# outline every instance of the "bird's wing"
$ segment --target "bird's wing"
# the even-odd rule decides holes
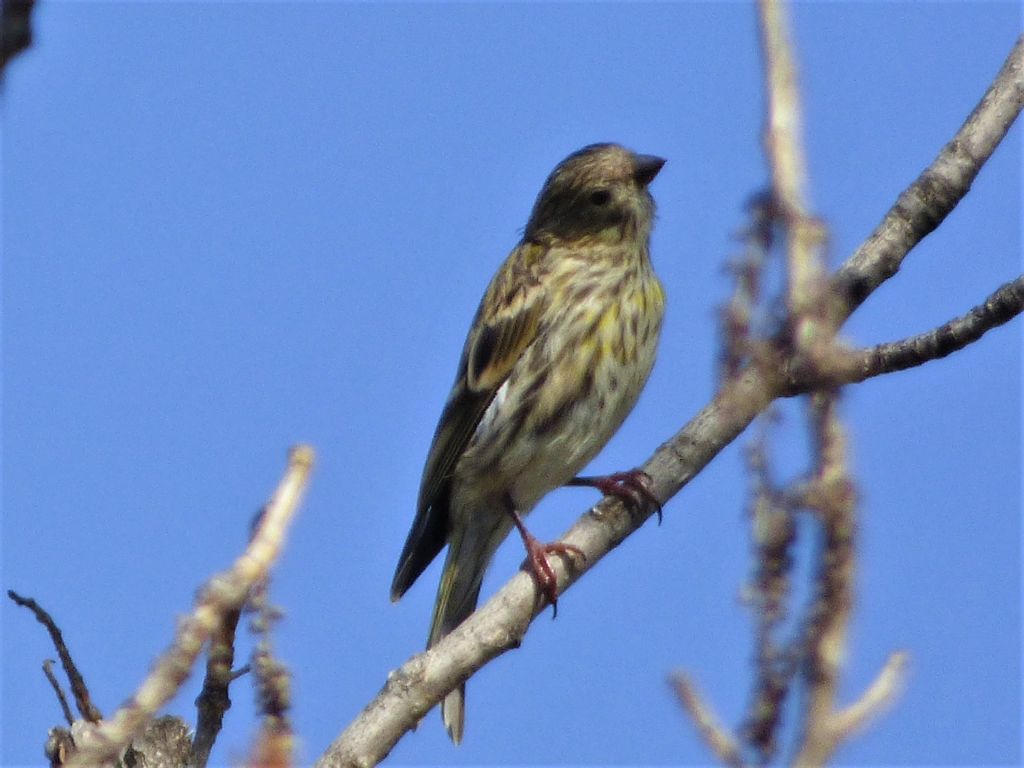
[[[392,599],[397,601],[446,544],[448,532],[448,510],[451,474],[497,392],[525,351],[537,336],[546,304],[545,294],[531,267],[537,256],[531,250],[540,246],[521,245],[505,263],[488,288],[467,338],[455,383],[439,422],[424,470],[416,517],[400,558],[392,586]]]

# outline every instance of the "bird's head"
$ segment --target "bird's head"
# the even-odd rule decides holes
[[[570,155],[557,166],[547,179],[537,199],[525,231],[525,240],[541,240],[551,238],[562,240],[594,239],[616,242],[628,237],[647,239],[654,213],[654,202],[647,188],[666,161],[660,157],[637,154],[619,145],[607,143],[590,145]]]

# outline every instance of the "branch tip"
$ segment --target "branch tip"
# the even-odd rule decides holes
[[[736,768],[742,768],[745,764],[735,738],[719,721],[710,704],[706,702],[687,675],[682,672],[676,672],[669,676],[669,682],[676,694],[683,709],[689,714],[702,738],[714,754],[723,764]]]
[[[835,714],[832,726],[838,740],[845,739],[866,725],[869,720],[878,715],[893,704],[902,691],[910,659],[909,654],[905,651],[896,651],[890,655],[874,680],[857,701]]]

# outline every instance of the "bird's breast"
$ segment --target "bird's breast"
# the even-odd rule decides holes
[[[583,293],[566,292],[562,303],[553,307],[536,342],[525,352],[487,410],[455,474],[465,477],[486,477],[487,488],[505,490],[521,511],[528,511],[545,494],[577,475],[613,435],[635,404],[653,366],[665,299],[660,284],[650,271],[623,270]]]

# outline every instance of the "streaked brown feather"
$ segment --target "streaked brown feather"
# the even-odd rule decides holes
[[[399,560],[391,591],[392,600],[398,600],[445,546],[448,532],[448,494],[451,475],[491,402],[521,356],[537,336],[546,298],[534,271],[540,246],[523,243],[513,251],[489,286],[467,338],[454,386],[438,424],[425,466],[419,497],[416,517]]]

